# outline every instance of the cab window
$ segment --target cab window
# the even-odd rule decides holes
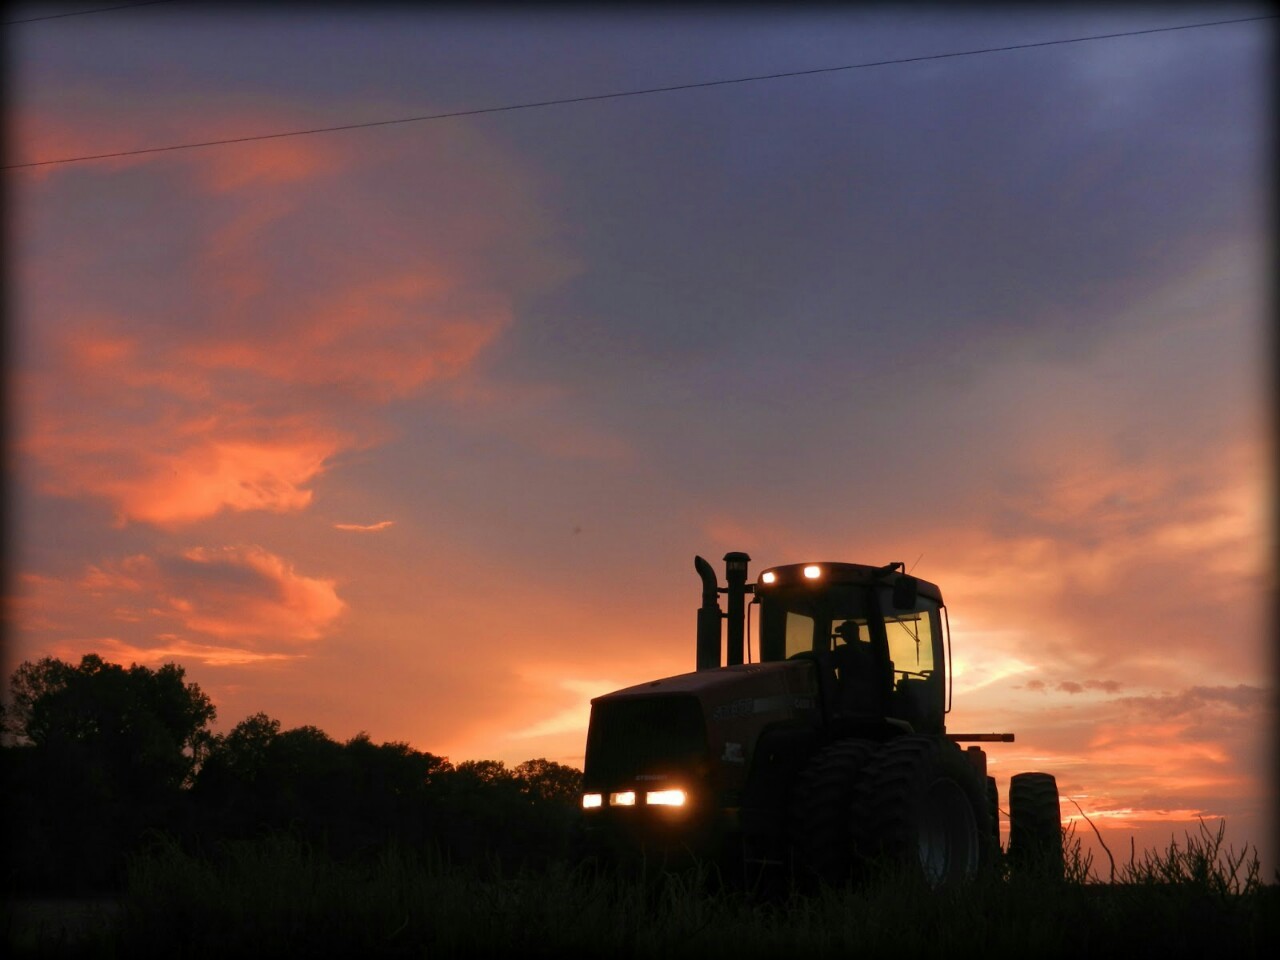
[[[786,616],[785,645],[785,656],[789,658],[798,653],[813,650],[814,622],[813,618],[793,611],[788,611]]]
[[[893,613],[885,618],[885,629],[889,653],[895,672],[895,684],[906,675],[915,675],[915,679],[932,674],[934,669],[933,638],[929,611]]]

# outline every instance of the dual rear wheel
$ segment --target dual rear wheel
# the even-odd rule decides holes
[[[796,871],[802,880],[836,885],[861,879],[867,870],[877,865],[905,868],[935,888],[972,879],[992,863],[992,829],[985,780],[956,745],[940,737],[904,736],[882,743],[863,740],[842,740],[817,753],[798,781],[791,810],[791,838]]]

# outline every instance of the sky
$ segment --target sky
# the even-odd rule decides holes
[[[988,751],[1002,797],[1016,771],[1054,772],[1068,817],[1087,814],[1114,852],[1157,847],[1225,817],[1228,843],[1255,846],[1275,868],[1272,451],[1271,444],[1271,20],[956,56],[949,54],[1269,14],[1253,6],[1053,7],[567,8],[229,7],[170,2],[9,25],[6,198],[8,525],[4,674],[39,656],[179,665],[215,702],[222,732],[256,711],[345,740],[359,732],[451,758],[581,762],[590,697],[694,667],[695,557],[747,551],[753,567],[813,560],[905,564],[943,589],[954,639],[952,730],[1017,733]],[[854,65],[854,69],[86,161],[18,164]],[[11,5],[10,22],[93,7]]]

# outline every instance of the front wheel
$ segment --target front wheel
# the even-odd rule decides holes
[[[871,741],[851,738],[833,743],[816,754],[803,771],[794,789],[789,812],[789,835],[795,873],[802,886],[812,886],[819,882],[837,886],[853,879],[856,855],[852,800],[863,770],[878,745]]]
[[[859,811],[859,850],[889,866],[901,866],[922,877],[933,888],[973,879],[992,861],[990,817],[984,779],[955,745],[940,738],[905,736],[885,743],[867,768],[856,795],[853,807]]]

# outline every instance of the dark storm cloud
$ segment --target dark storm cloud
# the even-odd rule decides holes
[[[1103,681],[1095,680],[1088,680],[1081,682],[1067,680],[1059,682],[1055,688],[1059,690],[1071,694],[1081,693],[1087,690],[1098,690],[1108,693],[1118,692],[1123,686],[1119,682],[1110,680]]]
[[[1134,710],[1164,719],[1182,718],[1194,716],[1205,710],[1220,706],[1236,713],[1262,715],[1271,703],[1271,692],[1263,688],[1244,684],[1238,684],[1232,687],[1220,686],[1211,687],[1195,686],[1173,694],[1120,698],[1117,702]]]
[[[526,323],[515,331],[524,368],[588,382],[644,378],[654,362],[678,365],[721,354],[731,338],[774,349],[785,333],[785,353],[813,359],[846,352],[855,336],[860,355],[884,358],[910,345],[938,355],[989,344],[1063,358],[1096,350],[1111,305],[1132,295],[1128,281],[1136,272],[1176,274],[1201,245],[1246,219],[1230,190],[1256,159],[1260,89],[1240,91],[1232,63],[1255,42],[1228,27],[923,62],[465,120],[510,141],[556,177],[543,183],[577,225],[572,240],[591,253],[591,268],[576,281],[525,305]],[[784,18],[767,14],[652,13],[415,17],[388,33],[397,11],[376,9],[359,17],[262,14],[263,30],[207,14],[178,62],[122,66],[106,44],[81,50],[66,69],[84,76],[99,75],[106,57],[124,85],[151,86],[160,72],[196,89],[260,89],[267,69],[275,97],[324,94],[338,123],[345,105],[374,92],[392,116],[938,53],[1187,22],[1178,11],[1019,11],[1016,17],[969,9],[950,14],[809,11]],[[130,20],[130,30],[164,30],[170,22],[160,13]],[[415,137],[407,128],[356,134],[361,137]],[[104,20],[94,28],[106,39],[123,28]],[[282,52],[277,28],[293,39]]]
[[[1236,203],[1235,183],[1250,170],[1251,149],[1239,149],[1262,115],[1255,91],[1241,91],[1231,60],[1212,38],[1139,38],[1180,51],[1176,67],[1145,78],[1140,67],[1117,79],[1100,73],[1097,64],[1145,57],[1138,40],[1118,40],[1100,53],[1080,47],[1055,48],[798,80],[585,109],[581,114],[512,121],[531,150],[575,171],[576,204],[598,213],[584,243],[595,251],[594,269],[538,306],[538,322],[572,330],[580,351],[609,361],[595,366],[596,376],[642,375],[660,354],[677,363],[721,352],[732,336],[820,360],[857,342],[859,353],[879,358],[926,334],[936,352],[993,340],[1055,358],[1086,355],[1095,349],[1109,310],[1132,297],[1135,273],[1174,275],[1211,239],[1244,225],[1250,212]]]

